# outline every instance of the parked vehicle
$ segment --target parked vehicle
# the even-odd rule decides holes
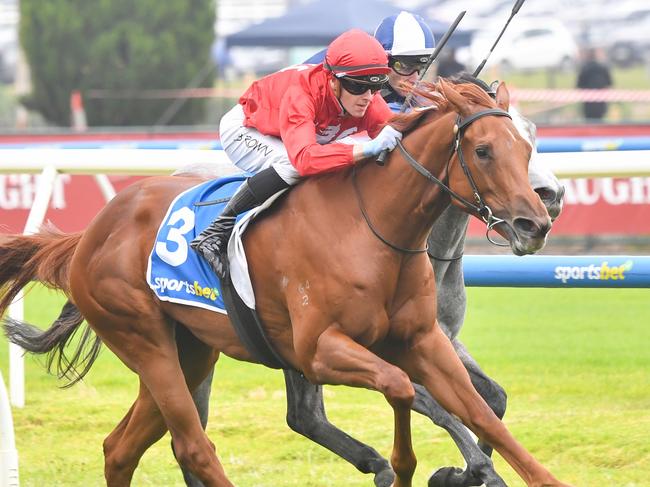
[[[578,47],[570,31],[560,22],[552,18],[534,18],[524,17],[512,23],[488,60],[487,66],[497,65],[506,70],[568,69],[574,67],[578,58]],[[458,55],[459,60],[470,66],[476,65],[484,58],[498,34],[500,26],[491,26],[487,29],[478,31],[473,35],[471,43],[467,49],[459,50]]]
[[[620,67],[629,67],[650,59],[650,8],[638,11],[635,15],[627,17],[623,20],[613,21],[605,25],[594,26],[590,31],[588,40],[589,45],[604,48],[611,63]]]

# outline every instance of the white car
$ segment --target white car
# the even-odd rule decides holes
[[[587,40],[589,45],[604,48],[608,55],[610,61],[617,66],[627,67],[650,60],[650,5],[629,12],[623,17],[614,17],[608,21],[592,25],[588,32]]]
[[[505,70],[569,69],[577,64],[579,48],[569,30],[560,22],[551,18],[522,18],[511,23],[488,60],[486,66],[499,66]],[[458,51],[459,60],[469,66],[477,66],[486,55],[499,34],[499,27],[492,26],[488,29],[476,31],[473,36],[469,47]]]

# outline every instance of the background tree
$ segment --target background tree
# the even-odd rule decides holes
[[[194,80],[199,88],[212,86],[214,75],[210,65],[210,49],[214,38],[215,0],[47,0],[20,0],[20,40],[31,71],[32,93],[21,101],[27,108],[40,112],[49,122],[66,126],[70,123],[70,95],[73,90],[103,89],[122,93],[122,99],[98,99],[85,97],[86,114],[89,125],[152,125],[163,116],[173,100],[142,99],[135,96],[136,90],[184,88]],[[206,100],[188,100],[168,122],[172,124],[188,124],[202,121]]]

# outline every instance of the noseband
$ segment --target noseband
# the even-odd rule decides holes
[[[452,149],[447,163],[448,167],[454,153],[458,154],[459,162],[472,188],[475,204],[469,201],[451,189],[447,184],[436,177],[427,169],[411,156],[400,140],[398,145],[408,163],[419,173],[439,186],[453,198],[460,202],[467,208],[477,213],[487,226],[486,237],[492,244],[503,247],[510,245],[497,242],[491,238],[490,233],[497,224],[506,222],[504,220],[494,216],[492,211],[482,198],[469,168],[464,157],[461,143],[467,127],[480,118],[487,116],[500,116],[512,118],[508,112],[497,108],[479,111],[465,118],[458,116],[454,128],[455,135]],[[356,183],[355,166],[353,170],[353,181],[360,208],[366,222],[373,233],[384,243],[390,247],[401,252],[412,254],[426,252],[429,248],[419,249],[411,249],[403,248],[391,243],[378,233],[370,221],[366,212]]]

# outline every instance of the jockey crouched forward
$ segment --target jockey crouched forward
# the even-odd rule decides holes
[[[315,66],[303,65],[293,66],[255,81],[241,97],[238,104],[221,119],[219,130],[223,149],[238,168],[255,174],[242,184],[217,219],[190,243],[191,247],[204,257],[220,277],[224,277],[227,263],[226,248],[238,215],[259,205],[278,192],[297,183],[303,177],[348,167],[358,161],[394,148],[402,134],[385,123],[393,114],[379,92],[385,86],[390,70],[387,55],[379,41],[360,30],[353,29],[336,38],[329,46],[323,63]],[[371,139],[353,145],[335,142],[352,134],[366,130]]]

